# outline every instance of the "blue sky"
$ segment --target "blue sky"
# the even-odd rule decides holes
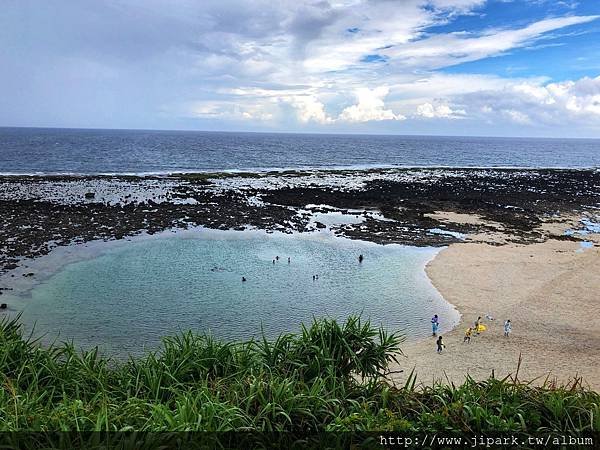
[[[372,0],[269,1],[265,0],[136,0],[4,0],[0,24],[0,126],[30,126],[361,133],[528,136],[600,137],[600,2],[596,0]]]

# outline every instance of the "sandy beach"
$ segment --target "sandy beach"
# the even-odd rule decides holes
[[[462,316],[459,326],[443,336],[446,348],[442,354],[436,354],[434,338],[414,343],[406,343],[404,349],[405,357],[400,360],[404,372],[395,378],[401,383],[414,366],[419,382],[426,384],[438,379],[461,383],[467,374],[476,379],[488,378],[493,372],[497,378],[516,373],[520,354],[521,362],[518,379],[542,382],[547,378],[564,384],[576,376],[596,390],[600,388],[600,372],[598,368],[600,333],[596,320],[600,305],[600,234],[587,234],[585,240],[594,243],[583,248],[580,242],[553,239],[552,235],[556,236],[571,224],[568,222],[544,224],[542,228],[551,235],[546,242],[527,245],[516,244],[494,245],[501,236],[491,234],[486,237],[481,235],[468,237],[471,242],[449,245],[426,268],[427,274],[446,300],[456,306]],[[481,315],[488,330],[471,339],[471,344],[463,344],[464,331],[476,320]],[[505,318],[513,322],[513,331],[509,338],[503,337],[503,325]],[[492,316],[494,320],[485,319],[486,315]]]

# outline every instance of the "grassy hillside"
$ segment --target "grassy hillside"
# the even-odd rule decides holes
[[[79,354],[71,344],[43,349],[36,341],[24,339],[19,320],[4,320],[0,325],[0,431],[38,430],[115,431],[286,431],[290,437],[325,431],[453,432],[466,434],[505,431],[525,433],[554,432],[588,432],[600,430],[600,395],[577,384],[565,387],[537,387],[507,379],[502,380],[491,378],[483,382],[469,380],[459,386],[441,384],[431,387],[416,387],[412,376],[406,385],[396,387],[386,379],[389,364],[400,351],[402,337],[375,328],[353,316],[344,325],[328,320],[315,321],[296,335],[284,335],[274,341],[260,340],[242,343],[225,343],[190,332],[164,339],[164,349],[145,358],[119,362],[103,358],[96,350]]]

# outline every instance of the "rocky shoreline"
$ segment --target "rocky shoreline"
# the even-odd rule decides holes
[[[289,233],[314,231],[328,226],[315,219],[315,214],[334,213],[343,216],[353,216],[355,220],[328,227],[335,233],[352,239],[420,246],[442,246],[462,241],[461,235],[503,231],[510,243],[542,242],[548,238],[576,240],[581,238],[570,235],[552,235],[543,229],[543,223],[561,216],[600,211],[600,170],[520,169],[429,169],[393,169],[267,172],[261,173],[205,173],[156,176],[0,176],[0,209],[3,218],[0,230],[0,274],[15,268],[24,260],[47,254],[55,247],[101,239],[106,240],[119,239],[144,232],[151,234],[172,228],[204,227],[241,230],[249,227]],[[482,222],[472,223],[449,222],[439,217],[440,212],[475,215],[482,218]]]

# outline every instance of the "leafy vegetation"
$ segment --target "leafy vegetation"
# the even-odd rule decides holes
[[[470,379],[460,386],[439,384],[428,387],[417,386],[412,373],[404,385],[396,386],[388,380],[390,364],[400,353],[401,335],[388,333],[352,316],[343,325],[331,320],[316,320],[297,334],[283,335],[273,341],[264,339],[242,343],[227,343],[189,332],[164,339],[164,349],[143,358],[119,362],[102,357],[97,349],[80,353],[70,343],[43,349],[35,340],[24,338],[19,319],[5,319],[0,325],[0,431],[32,430],[119,431],[137,430],[156,431],[217,431],[248,430],[268,432],[284,431],[298,434],[322,431],[358,431],[381,430],[401,432],[439,432],[450,429],[460,433],[503,431],[527,433],[546,432],[588,432],[600,430],[600,396],[576,383],[561,387],[546,385],[539,387],[509,379],[489,379],[480,383]]]

